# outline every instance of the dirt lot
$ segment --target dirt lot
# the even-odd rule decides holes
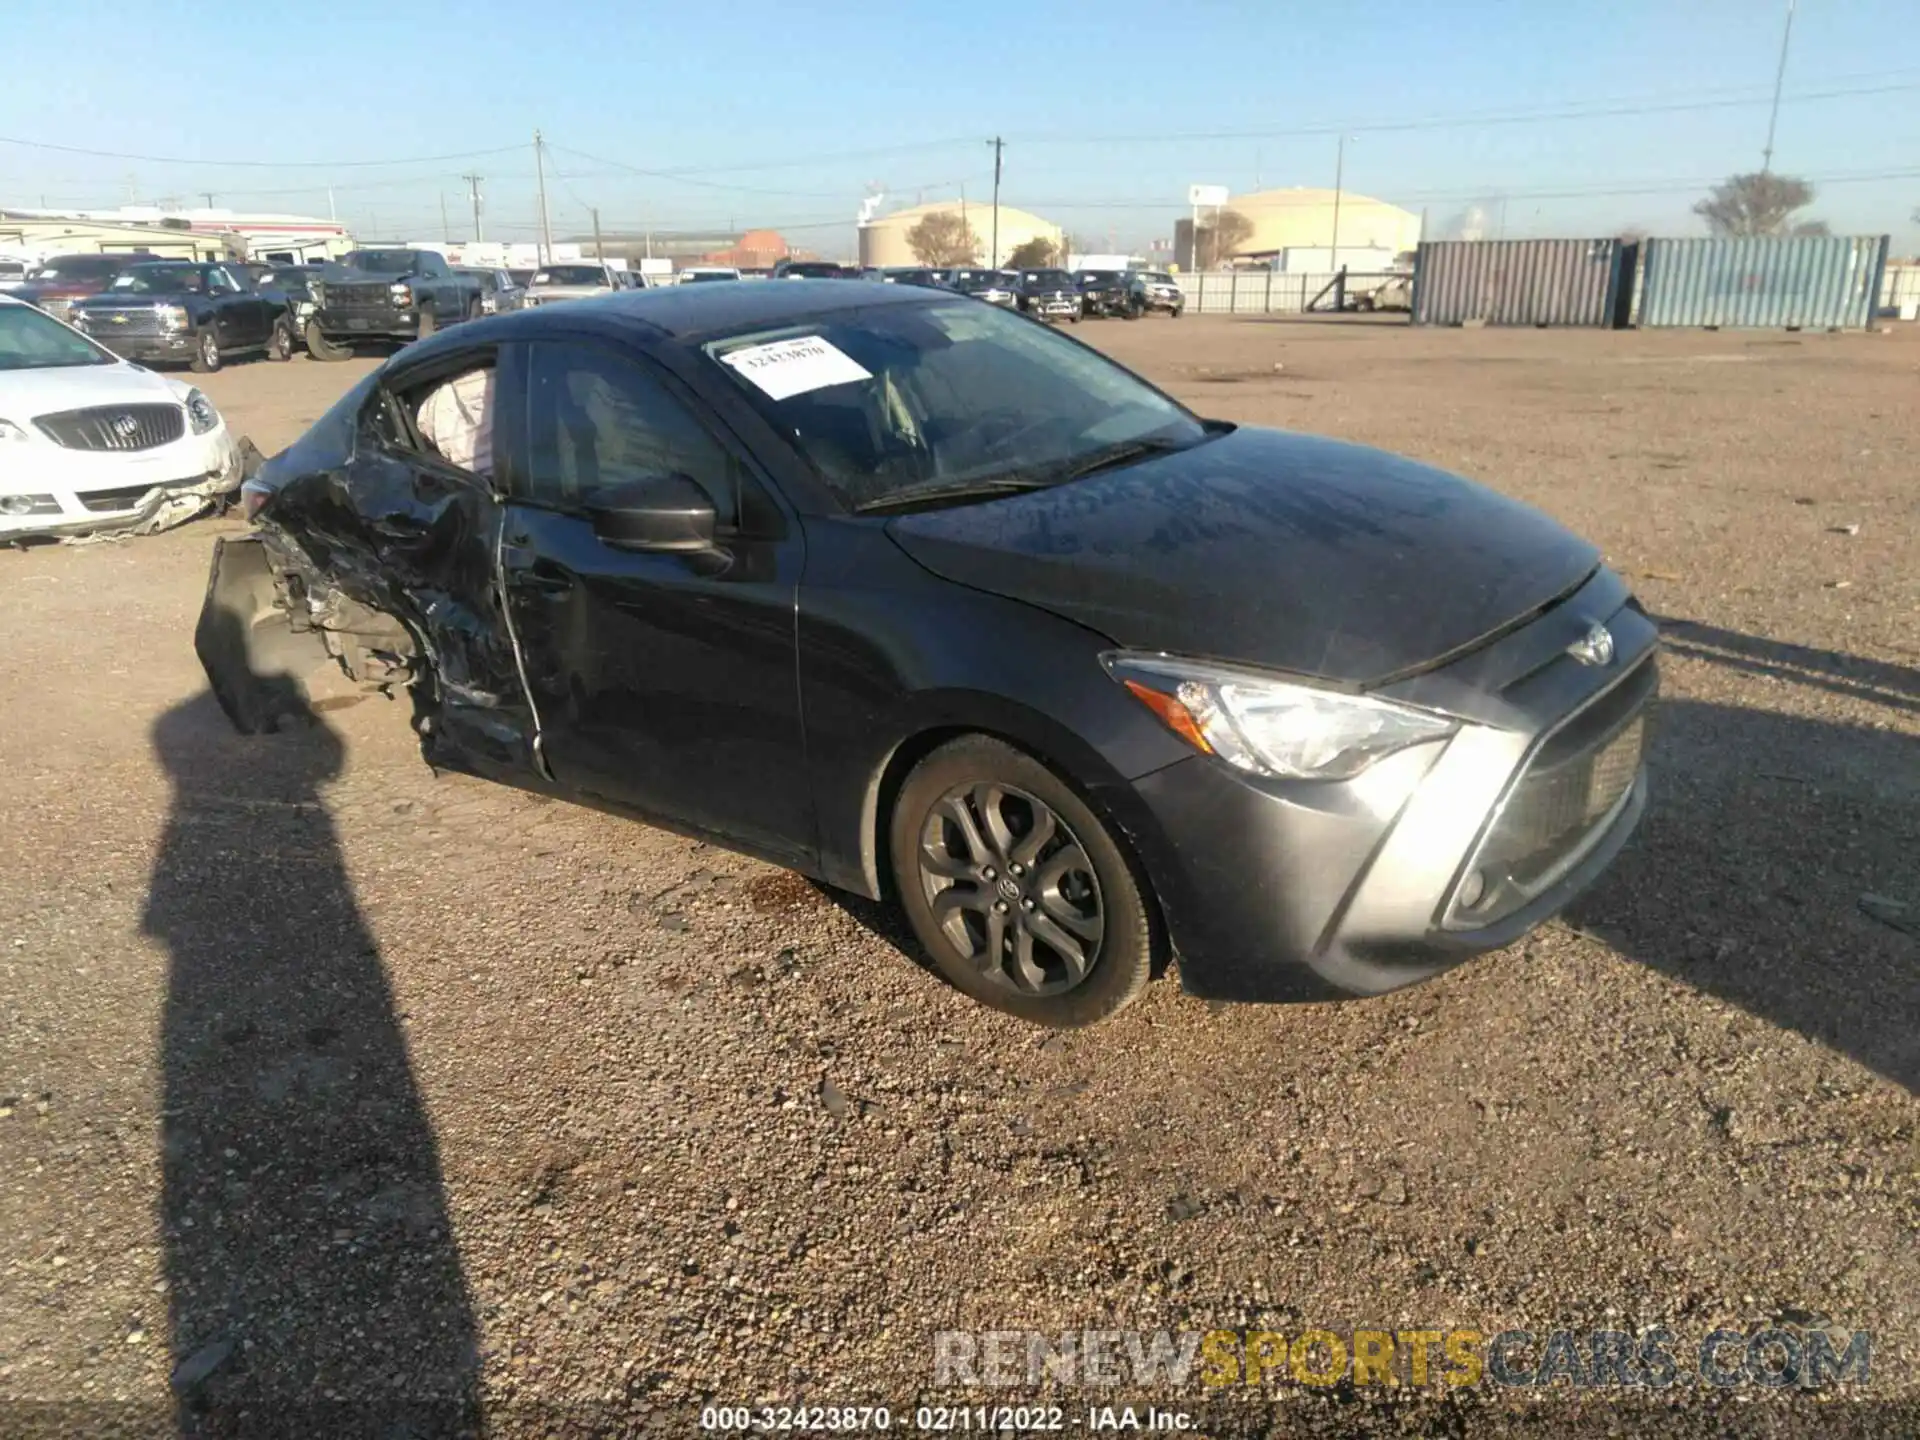
[[[1079,330],[1207,413],[1381,443],[1483,478],[1596,538],[1666,624],[1670,647],[1648,822],[1607,880],[1562,923],[1427,986],[1362,1004],[1278,1009],[1206,1007],[1166,982],[1109,1028],[1053,1038],[964,1003],[906,957],[884,912],[668,834],[424,769],[398,703],[345,705],[310,735],[236,738],[208,699],[189,643],[217,521],[141,542],[0,553],[5,669],[0,732],[0,1431],[207,1424],[248,1405],[254,1430],[425,1434],[483,1411],[495,1432],[692,1433],[695,1401],[885,1403],[1015,1403],[1038,1392],[933,1386],[936,1330],[1670,1328],[1685,1371],[1709,1331],[1772,1324],[1872,1331],[1870,1404],[1796,1402],[1682,1382],[1663,1431],[1914,1434],[1920,1342],[1920,940],[1861,911],[1868,893],[1920,903],[1920,336],[1420,332],[1384,325],[1185,318]],[[1511,1394],[1283,1386],[1217,1420],[1214,1431],[1484,1434]],[[235,427],[275,451],[368,366],[240,365],[205,382]],[[1653,1420],[1558,1388],[1523,1405],[1533,1435]],[[1194,1384],[1093,1398],[1219,1404]]]

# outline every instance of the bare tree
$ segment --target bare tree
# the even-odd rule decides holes
[[[1254,228],[1253,222],[1243,213],[1232,209],[1223,209],[1218,211],[1195,232],[1196,268],[1205,269],[1212,268],[1229,260],[1252,235]]]
[[[924,216],[906,235],[907,242],[914,255],[925,265],[937,267],[970,264],[976,260],[981,242],[969,224],[956,213],[937,211]]]
[[[1764,172],[1735,175],[1714,188],[1710,195],[1692,207],[1715,235],[1736,237],[1827,233],[1822,222],[1805,222],[1789,226],[1789,217],[1812,202],[1815,196],[1813,187],[1801,179]]]
[[[1056,245],[1044,236],[1036,236],[1015,247],[1006,258],[1006,267],[1014,270],[1043,268],[1055,264]]]

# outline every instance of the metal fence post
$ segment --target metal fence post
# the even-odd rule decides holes
[[[1229,314],[1237,314],[1237,281],[1239,272],[1237,268],[1230,271],[1230,289]]]

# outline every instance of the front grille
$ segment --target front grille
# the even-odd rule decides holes
[[[391,308],[393,301],[387,284],[326,283],[323,290],[325,307],[330,310],[385,310]]]
[[[76,497],[86,509],[93,512],[116,512],[132,509],[154,487],[150,485],[136,485],[82,493]]]
[[[35,423],[51,439],[65,448],[90,451],[144,451],[180,440],[185,431],[185,414],[179,406],[162,404],[95,407],[40,416]]]
[[[86,317],[89,333],[96,339],[109,345],[117,338],[155,338],[163,333],[159,313],[149,306],[135,309],[111,310],[90,309],[82,312]]]
[[[1470,868],[1484,879],[1484,896],[1453,923],[1484,924],[1514,910],[1545,889],[1587,849],[1599,829],[1621,804],[1640,773],[1659,676],[1651,658],[1547,739],[1512,788]]]

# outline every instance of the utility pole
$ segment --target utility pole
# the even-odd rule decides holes
[[[1332,218],[1332,242],[1330,248],[1329,269],[1337,272],[1340,268],[1337,256],[1340,212],[1343,184],[1344,156],[1344,146],[1348,137],[1340,135],[1337,145],[1336,170],[1336,180]]]
[[[207,208],[210,209],[214,208],[214,195],[210,192],[202,192]]]
[[[596,206],[589,209],[592,221],[596,258],[603,263],[605,259],[598,210]]]
[[[482,203],[479,186],[483,177],[477,173],[467,173],[460,177],[469,185],[473,222],[473,238],[477,242],[483,239],[481,214],[482,210]]]
[[[552,245],[544,179],[543,141],[540,130],[534,131],[534,143],[540,216],[541,252],[540,262],[543,266],[551,263]]]
[[[998,269],[1000,265],[1000,256],[998,244],[998,215],[1004,141],[997,136],[989,142],[994,150],[993,204],[989,268]]]
[[[448,219],[448,215],[444,190],[439,192],[439,206],[442,223],[443,243],[451,244],[450,224]]]
[[[1785,24],[1772,99],[1765,147],[1763,153],[1763,175],[1770,173],[1781,94],[1787,62],[1796,0],[1788,0]]]
[[[334,187],[329,183],[327,190],[329,215],[330,221],[337,222],[337,213],[335,199]]]

